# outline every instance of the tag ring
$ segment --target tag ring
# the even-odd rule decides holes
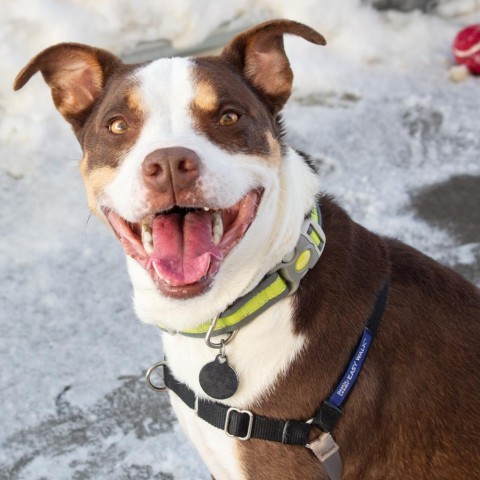
[[[224,339],[217,343],[211,341],[211,337],[213,333],[218,320],[220,316],[217,315],[212,322],[206,334],[205,341],[208,347],[218,349],[222,348],[229,343],[233,339],[236,334],[238,330],[233,331],[228,333],[228,336]]]

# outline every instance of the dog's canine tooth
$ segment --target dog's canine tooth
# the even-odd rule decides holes
[[[204,211],[208,212],[210,209],[209,207],[204,207],[204,209],[203,207]]]
[[[153,251],[153,240],[151,226],[146,223],[142,223],[141,228],[141,235],[142,243],[147,254],[151,254]]]
[[[155,262],[152,262],[152,264],[153,268],[159,277],[162,278],[162,277],[159,271]],[[165,282],[168,283],[168,281]]]
[[[213,237],[213,242],[216,246],[217,245],[219,244],[223,236],[224,231],[223,226],[222,216],[220,211],[219,210],[215,210],[213,216],[213,223],[212,227]]]

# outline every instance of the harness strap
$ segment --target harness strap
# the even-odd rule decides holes
[[[361,370],[371,344],[376,333],[384,311],[388,297],[389,283],[388,278],[384,283],[381,289],[377,294],[374,307],[368,319],[362,336],[351,358],[350,362],[330,396],[328,400],[324,401],[314,418],[312,422],[326,432],[332,431],[342,414],[342,407],[351,392]]]
[[[242,440],[254,438],[292,445],[306,445],[311,428],[311,424],[303,421],[293,420],[279,420],[256,415],[247,410],[243,410],[220,403],[198,398],[189,387],[175,379],[167,365],[163,365],[164,371],[164,382],[166,387],[177,395],[187,406],[196,411],[198,416],[214,427],[224,430],[227,435]]]

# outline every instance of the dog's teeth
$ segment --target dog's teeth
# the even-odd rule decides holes
[[[206,207],[202,208],[205,209],[203,210],[207,212],[211,209],[207,207]]]
[[[154,270],[160,279],[162,279],[163,282],[169,285],[171,285],[171,283],[168,279],[163,276],[156,263],[152,261],[152,265]]]
[[[219,244],[223,236],[224,231],[223,226],[222,216],[220,211],[216,210],[213,215],[213,223],[212,227],[213,237],[213,242],[216,246],[217,245]]]
[[[154,250],[153,245],[153,239],[151,235],[152,234],[146,234],[142,239],[143,245],[147,254],[149,254],[153,253]]]
[[[142,243],[147,254],[151,254],[153,251],[153,240],[151,227],[147,224],[146,223],[142,223],[142,229],[141,233]]]

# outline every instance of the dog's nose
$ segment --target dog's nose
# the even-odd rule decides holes
[[[199,177],[201,161],[198,155],[192,150],[181,147],[170,147],[156,150],[147,155],[144,160],[142,166],[142,172],[144,180],[149,187],[161,192],[166,192],[172,189],[176,192],[187,189],[192,186],[196,179]]]

